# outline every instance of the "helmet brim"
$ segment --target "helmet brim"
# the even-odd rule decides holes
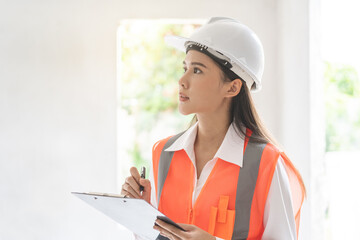
[[[187,38],[179,36],[172,35],[168,35],[164,37],[165,43],[170,46],[175,48],[183,52],[186,52],[185,44],[188,40],[189,42],[189,38]]]

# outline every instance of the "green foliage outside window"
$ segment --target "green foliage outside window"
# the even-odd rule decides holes
[[[148,166],[150,160],[145,158],[143,153],[150,148],[143,146],[154,143],[142,143],[140,140],[149,135],[154,127],[161,121],[176,116],[178,121],[168,120],[165,125],[172,124],[174,128],[179,131],[184,129],[185,123],[189,122],[190,116],[186,117],[180,116],[177,109],[178,99],[178,80],[181,76],[183,72],[182,63],[186,54],[164,44],[164,35],[172,35],[189,36],[197,25],[191,24],[166,24],[156,21],[145,21],[137,20],[124,22],[121,26],[121,88],[120,98],[121,108],[125,109],[130,119],[135,122],[135,139],[128,152],[132,159],[135,166],[139,167],[143,165]]]
[[[360,150],[360,81],[356,69],[351,66],[330,63],[326,62],[325,76],[326,126],[326,151],[339,151]]]

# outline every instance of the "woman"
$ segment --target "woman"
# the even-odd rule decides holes
[[[142,198],[151,203],[187,231],[182,231],[160,220],[155,221],[154,229],[170,239],[297,239],[300,217],[300,209],[306,192],[301,177],[284,153],[280,151],[261,123],[251,98],[250,91],[260,90],[264,61],[263,50],[260,41],[250,29],[235,20],[227,18],[212,18],[209,22],[200,28],[189,39],[172,36],[166,39],[169,44],[187,52],[184,62],[184,73],[179,82],[179,111],[185,115],[195,113],[195,124],[183,133],[161,140],[154,145],[152,167],[150,180],[141,179],[136,168],[130,168],[131,176],[127,178],[121,193],[127,197]],[[140,185],[144,187],[144,192],[139,191]]]

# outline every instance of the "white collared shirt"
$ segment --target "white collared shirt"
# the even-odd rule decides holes
[[[290,187],[288,177],[285,169],[283,160],[280,155],[278,160],[269,191],[265,207],[263,223],[264,225],[264,233],[262,237],[263,240],[268,240],[272,239],[281,240],[296,240],[296,226],[293,212]],[[197,174],[195,161],[194,144],[197,133],[197,123],[190,128],[182,135],[170,146],[164,151],[178,151],[183,149],[187,154],[192,162],[195,169],[194,174],[194,187],[192,203],[194,204],[200,192],[219,157],[224,160],[242,167],[243,161],[244,140],[236,132],[234,124],[231,124],[220,147],[214,156],[214,158],[207,162],[198,179]],[[155,188],[152,187],[151,200],[152,206],[157,206]],[[152,171],[151,171],[150,180],[153,187],[154,185],[154,181]]]

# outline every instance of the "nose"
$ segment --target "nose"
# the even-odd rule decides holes
[[[186,74],[187,76],[186,71],[180,78],[178,82],[180,88],[182,88],[187,89],[188,87],[188,82],[187,78]]]

